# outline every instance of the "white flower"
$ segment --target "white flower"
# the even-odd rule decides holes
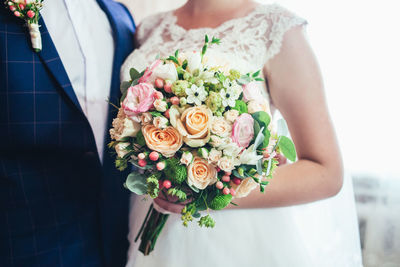
[[[214,148],[212,148],[209,153],[208,156],[208,161],[213,163],[217,163],[221,158],[222,156],[222,152]]]
[[[238,156],[242,149],[241,147],[240,147],[234,142],[230,139],[229,138],[229,142],[227,142],[219,147],[218,146],[218,150],[222,150],[224,155],[231,157],[235,157],[234,158]]]
[[[254,149],[254,144],[253,144],[245,150],[239,155],[239,160],[241,164],[254,165],[256,165],[257,161],[264,157],[262,156],[264,155],[258,155],[256,151]]]
[[[193,159],[194,158],[192,153],[188,151],[185,151],[182,155],[180,161],[181,163],[186,165],[187,166],[192,163]]]
[[[201,105],[204,100],[205,102],[207,95],[207,93],[203,85],[199,87],[194,84],[189,88],[186,88],[185,93],[186,91],[187,97],[187,103],[192,104]]]
[[[225,119],[231,123],[233,123],[239,115],[239,111],[234,109],[231,109],[224,113],[224,115]]]
[[[223,117],[214,117],[211,126],[211,131],[212,133],[221,137],[228,137],[231,133],[232,129],[232,125],[226,121]]]
[[[122,109],[119,110],[117,118],[114,119],[112,123],[113,128],[111,129],[110,130],[110,134],[112,139],[119,140],[125,137],[135,137],[138,132],[140,131],[141,127],[141,125],[137,122],[135,122],[128,118],[124,113]]]
[[[122,158],[129,152],[125,149],[131,144],[127,142],[121,142],[116,145],[115,146],[115,150],[119,158]]]
[[[215,72],[211,71],[204,71],[200,73],[199,78],[205,82],[207,83],[218,84],[219,82],[219,80],[214,76]]]
[[[168,119],[162,116],[158,116],[153,119],[153,125],[158,128],[161,129],[165,129],[168,125]]]
[[[212,135],[210,139],[211,140],[210,143],[213,147],[217,148],[225,144],[226,144],[227,140],[226,138],[222,138],[218,136],[214,135]]]
[[[199,52],[198,52],[189,53],[189,54],[187,58],[188,65],[187,66],[187,70],[191,73],[192,73],[197,69],[201,69],[201,56]]]
[[[161,64],[154,69],[150,79],[153,83],[156,78],[160,78],[164,80],[169,80],[173,82],[177,80],[178,78],[178,76],[175,65],[171,63],[167,63],[165,64]]]
[[[167,109],[167,102],[161,99],[156,99],[153,104],[156,110],[160,112],[165,112]]]
[[[221,89],[220,94],[222,98],[222,103],[224,107],[229,106],[233,107],[235,106],[235,102],[239,97],[242,91],[242,87],[238,85],[235,81],[231,81],[230,79],[226,79],[223,83],[223,85],[225,89]]]
[[[233,159],[225,156],[218,161],[218,167],[222,170],[226,172],[229,172],[233,170],[234,168],[234,163]]]
[[[140,118],[141,120],[141,122],[143,125],[148,124],[152,122],[152,115],[148,112],[144,112],[146,113],[142,113]]]

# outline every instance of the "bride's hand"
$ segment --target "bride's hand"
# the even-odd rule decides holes
[[[164,210],[173,213],[180,214],[185,205],[186,202],[175,203],[177,202],[177,198],[175,197],[171,197],[168,199],[165,198],[163,194],[160,194],[155,200],[154,198],[154,203]]]

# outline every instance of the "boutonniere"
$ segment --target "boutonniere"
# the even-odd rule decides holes
[[[5,2],[5,3],[9,9],[15,16],[25,20],[31,37],[32,46],[35,52],[40,52],[42,49],[42,42],[39,27],[40,27],[38,23],[40,15],[39,12],[43,5],[43,0],[9,0]]]

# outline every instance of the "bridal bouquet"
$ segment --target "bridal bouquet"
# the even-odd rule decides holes
[[[260,72],[242,74],[224,65],[218,65],[212,57],[206,56],[208,46],[220,44],[220,39],[205,37],[205,44],[200,52],[181,53],[177,51],[167,58],[157,59],[144,71],[140,72],[133,68],[130,71],[131,80],[121,83],[122,96],[118,116],[114,120],[110,133],[113,141],[108,145],[116,151],[116,167],[122,171],[130,164],[136,167],[127,178],[125,187],[138,195],[147,195],[152,198],[161,197],[170,201],[184,204],[181,218],[184,226],[196,219],[199,226],[214,227],[215,223],[209,214],[209,210],[221,210],[233,203],[232,199],[245,197],[258,186],[263,191],[278,164],[277,153],[281,153],[292,162],[297,158],[293,142],[287,136],[287,126],[283,120],[279,121],[277,133],[272,131],[268,102],[262,97]],[[161,213],[152,203],[136,240],[141,237],[140,251],[147,255],[153,250],[157,239],[169,215]],[[204,210],[206,214],[201,215]]]

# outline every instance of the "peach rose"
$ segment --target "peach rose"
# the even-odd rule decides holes
[[[184,142],[191,147],[200,147],[205,145],[209,141],[210,137],[210,130],[212,118],[212,113],[210,109],[203,105],[200,106],[190,107],[184,110],[180,116],[179,111],[175,105],[170,108],[170,119],[171,125],[175,127],[183,137]]]
[[[213,166],[207,162],[207,160],[199,157],[195,157],[193,161],[188,167],[188,184],[202,190],[203,189],[204,189],[209,185],[213,184],[218,181],[217,180],[217,172],[214,166]]]
[[[175,152],[179,150],[182,145],[182,137],[176,129],[170,126],[164,129],[160,129],[151,124],[142,126],[142,132],[146,142],[147,147],[152,150],[159,152],[166,157],[172,157],[175,153]]]
[[[258,184],[250,177],[243,179],[241,183],[239,185],[233,184],[235,183],[231,182],[231,186],[236,192],[235,198],[242,198],[248,196],[252,190],[254,190],[257,186]]]

